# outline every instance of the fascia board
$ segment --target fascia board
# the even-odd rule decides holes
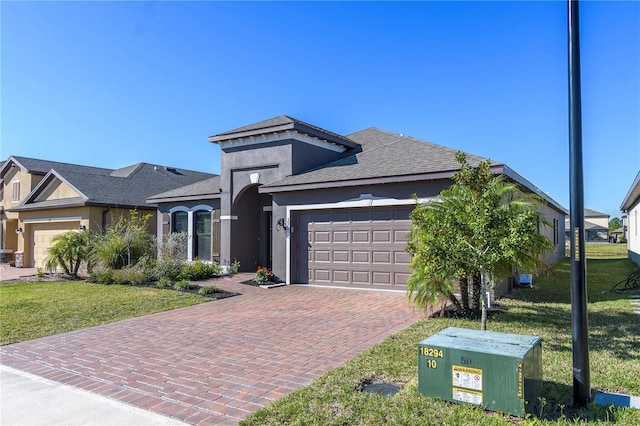
[[[258,188],[259,193],[268,193],[285,192],[307,190],[321,189],[339,187],[346,187],[394,183],[400,183],[427,180],[449,179],[456,171],[452,170],[433,173],[418,174],[399,176],[380,177],[348,180],[310,183],[275,186],[264,185]]]

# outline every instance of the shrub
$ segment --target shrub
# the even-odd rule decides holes
[[[182,280],[177,282],[176,282],[173,287],[176,290],[183,291],[187,291],[195,289],[197,286],[186,280]]]
[[[165,278],[174,281],[178,280],[180,276],[183,264],[183,263],[180,259],[166,258],[158,261],[155,265],[150,274],[150,278],[153,280],[159,280]]]
[[[105,284],[110,284],[114,283],[114,273],[113,275],[114,270],[108,269],[97,268],[92,271],[89,277],[88,281],[92,283]]]
[[[174,283],[173,281],[165,277],[161,277],[156,283],[156,286],[160,288],[169,288],[173,287]]]
[[[176,259],[187,260],[188,235],[187,232],[175,232],[163,236],[160,246],[160,259]]]
[[[198,290],[198,294],[206,296],[207,295],[212,295],[221,291],[216,287],[214,286],[204,286],[206,287],[201,287],[199,291]]]
[[[128,218],[122,217],[114,224],[106,229],[104,232],[95,236],[91,253],[91,258],[95,263],[100,264],[113,269],[119,269],[137,263],[137,260],[143,256],[152,252],[153,246],[153,239],[147,230],[146,225],[151,216],[150,214],[141,216],[136,210],[131,210]]]
[[[211,263],[206,263],[197,259],[195,262],[190,263],[186,263],[182,265],[180,274],[179,278],[189,280],[201,280],[209,278],[216,277],[222,275],[222,269],[219,265]]]
[[[137,285],[142,284],[148,281],[147,276],[143,268],[136,265],[131,267],[127,267],[120,269],[113,270],[113,279],[115,283],[124,284],[130,284]]]

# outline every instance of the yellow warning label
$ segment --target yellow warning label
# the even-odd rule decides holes
[[[452,380],[453,386],[462,387],[477,390],[482,390],[482,370],[480,369],[457,366],[453,365],[452,368]]]
[[[453,388],[453,400],[471,403],[475,404],[480,405],[482,404],[483,394],[480,392],[476,392],[464,389]]]
[[[520,398],[524,397],[523,396],[523,365],[522,363],[518,363],[518,381],[517,396]]]

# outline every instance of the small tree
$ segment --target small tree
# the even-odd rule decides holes
[[[417,205],[411,215],[412,223],[411,236],[407,249],[412,256],[411,263],[412,273],[408,281],[409,298],[417,305],[423,307],[433,304],[444,297],[449,299],[458,310],[469,311],[469,292],[473,294],[472,309],[478,309],[481,300],[482,320],[481,328],[486,330],[486,299],[487,277],[491,279],[508,276],[515,265],[532,269],[543,265],[540,259],[543,253],[552,246],[548,239],[540,234],[539,227],[546,223],[537,208],[540,199],[534,195],[521,192],[517,185],[506,181],[503,176],[494,176],[487,160],[474,167],[469,166],[464,153],[458,153],[455,158],[461,165],[461,170],[453,175],[453,185],[441,192],[436,199]],[[458,280],[462,294],[462,305],[454,294],[452,280]]]
[[[48,248],[48,255],[45,261],[45,269],[53,270],[59,267],[68,275],[77,276],[79,268],[82,262],[88,260],[89,250],[89,233],[79,231],[71,230],[56,236],[52,239],[52,246]]]
[[[623,223],[621,219],[616,217],[613,217],[609,222],[609,237],[613,236],[613,232],[618,229],[622,227],[623,227]]]

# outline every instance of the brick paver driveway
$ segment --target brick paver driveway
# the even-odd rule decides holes
[[[295,388],[305,385],[324,372],[341,364],[393,333],[419,320],[423,316],[413,312],[403,292],[366,291],[298,286],[290,286],[266,290],[237,283],[242,276],[215,283],[222,289],[243,293],[236,297],[6,346],[0,349],[2,364],[97,393],[193,424],[234,424],[251,412],[262,408]]]

